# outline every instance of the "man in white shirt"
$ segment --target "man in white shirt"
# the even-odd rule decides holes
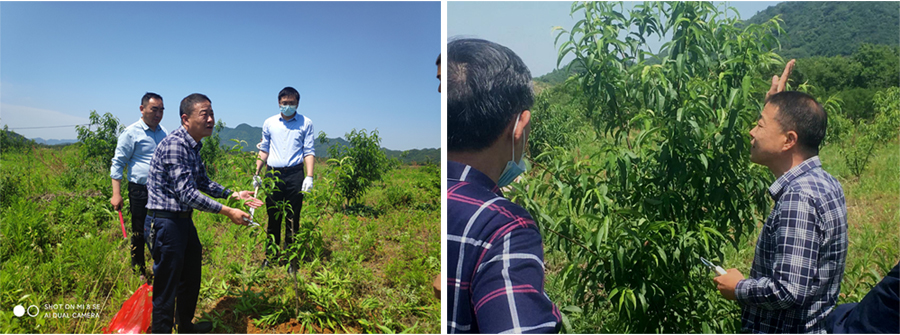
[[[278,256],[271,254],[271,243],[280,244],[281,224],[285,219],[277,205],[281,201],[286,201],[291,205],[287,212],[287,221],[285,225],[285,248],[289,247],[293,241],[293,236],[299,229],[299,214],[302,208],[303,192],[309,192],[313,186],[313,174],[315,154],[314,147],[315,134],[312,122],[309,118],[296,113],[301,97],[295,88],[286,87],[278,93],[280,113],[268,118],[263,124],[259,155],[254,183],[259,184],[258,175],[264,165],[268,165],[267,176],[272,177],[272,171],[278,171],[277,177],[282,180],[275,185],[276,191],[267,197],[266,204],[269,219],[267,229],[267,244],[266,248],[267,258],[263,263],[264,268]],[[296,269],[296,264],[291,263],[288,273],[293,273]]]

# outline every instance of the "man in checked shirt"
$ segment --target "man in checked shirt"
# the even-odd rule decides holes
[[[448,128],[447,215],[448,219],[447,252],[448,333],[557,332],[560,327],[560,313],[544,292],[544,273],[542,237],[532,218],[526,210],[503,197],[500,187],[506,186],[524,170],[523,156],[530,130],[530,109],[533,103],[532,79],[529,70],[518,56],[506,47],[485,40],[459,39],[448,44],[448,79],[447,116]]]
[[[200,192],[219,198],[232,198],[246,200],[249,206],[255,208],[263,205],[261,201],[252,197],[254,192],[249,191],[233,192],[210,180],[200,157],[201,139],[211,135],[215,122],[211,101],[204,95],[194,93],[183,99],[180,106],[180,114],[182,125],[159,143],[151,160],[147,187],[148,193],[147,214],[144,227],[148,245],[154,260],[152,333],[171,333],[174,321],[178,326],[178,333],[206,333],[212,330],[212,325],[208,322],[192,324],[200,287],[202,254],[202,248],[191,216],[194,209],[226,215],[236,225],[246,225],[250,217],[246,212],[226,206],[214,201]]]
[[[844,269],[848,243],[847,234],[847,212],[844,194],[840,182],[823,170],[817,154],[826,130],[827,116],[823,108],[813,97],[801,92],[782,92],[794,62],[790,60],[780,80],[776,75],[756,126],[751,132],[751,161],[768,167],[778,179],[769,187],[769,193],[776,202],[760,233],[749,278],[745,278],[737,269],[728,269],[727,274],[714,278],[722,295],[728,299],[736,300],[742,308],[742,331],[756,333],[825,333],[825,318],[833,309],[837,301]]]

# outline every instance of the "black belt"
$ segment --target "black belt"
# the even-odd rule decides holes
[[[162,218],[191,218],[192,210],[183,212],[166,211],[158,210],[148,210],[147,215],[148,216]]]
[[[289,167],[279,167],[281,168],[275,167],[271,167],[271,169],[282,172],[283,173],[287,173],[291,172],[300,171],[305,167],[302,163],[297,165]]]
[[[135,187],[145,188],[146,190],[147,186],[145,185],[132,182],[129,181],[129,185]]]

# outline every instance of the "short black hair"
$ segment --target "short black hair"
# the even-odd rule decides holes
[[[180,108],[180,113],[179,117],[182,115],[186,115],[190,117],[193,113],[195,104],[200,103],[205,101],[211,103],[211,101],[206,95],[198,93],[194,93],[186,97],[181,101]]]
[[[155,93],[150,92],[146,92],[143,96],[141,100],[141,106],[142,106],[146,107],[150,100],[152,99],[156,99],[160,101],[163,101],[162,97],[159,95]]]
[[[827,114],[822,106],[810,95],[802,92],[792,91],[784,91],[771,96],[766,100],[766,104],[771,104],[777,108],[775,119],[781,126],[784,131],[796,131],[798,138],[798,142],[806,152],[814,155],[818,154],[820,146],[826,134],[827,124]]]
[[[464,151],[479,151],[492,145],[499,137],[512,118],[518,114],[531,108],[534,102],[532,78],[529,70],[522,60],[511,50],[494,42],[478,39],[459,39],[450,42],[447,47],[448,55],[448,89],[447,108],[448,150],[457,152]]]
[[[296,98],[299,102],[300,98],[300,95],[298,91],[292,87],[289,86],[284,88],[279,92],[278,97],[278,99],[279,103],[283,96],[288,96]]]
[[[436,65],[440,65],[441,63],[441,54],[439,54],[436,61]]]

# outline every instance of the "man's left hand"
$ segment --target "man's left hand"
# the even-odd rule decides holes
[[[724,297],[729,300],[736,300],[735,291],[736,287],[739,281],[745,279],[744,275],[738,270],[734,268],[727,270],[725,275],[718,276],[713,279],[716,284],[717,284],[717,288]]]
[[[231,193],[233,197],[239,200],[248,200],[244,203],[252,208],[257,208],[263,205],[262,201],[253,197],[253,195],[256,193],[252,191],[242,191],[238,192]]]
[[[303,192],[309,192],[313,187],[313,178],[310,176],[306,176],[303,182],[301,190]]]

